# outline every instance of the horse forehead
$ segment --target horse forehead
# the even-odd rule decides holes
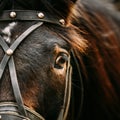
[[[27,41],[26,43],[30,45],[32,47],[31,43],[32,44],[34,45],[36,44],[37,46],[41,44],[42,45],[49,47],[47,48],[54,46],[54,44],[57,44],[62,47],[63,46],[69,47],[68,46],[68,45],[66,41],[59,37],[58,36],[57,34],[53,34],[55,33],[49,29],[45,26],[43,26],[45,25],[41,26],[33,32],[29,34],[25,41]],[[21,34],[27,30],[30,26],[32,26],[33,23],[25,22],[27,23],[15,22],[10,22],[12,23],[8,23],[5,27],[3,27],[1,31],[2,31],[2,36],[7,43],[9,44],[13,43],[13,41],[17,39],[20,35]]]

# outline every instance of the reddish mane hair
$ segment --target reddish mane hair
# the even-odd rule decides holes
[[[107,8],[100,2],[96,0],[84,0],[82,1],[78,0],[73,11],[71,22],[74,28],[76,28],[76,32],[83,37],[87,44],[87,49],[85,49],[85,51],[81,56],[81,50],[76,47],[73,46],[75,49],[76,55],[80,61],[79,63],[81,68],[84,86],[84,98],[82,114],[81,119],[86,120],[91,118],[93,120],[115,120],[120,119],[120,114],[119,116],[120,110],[120,57],[120,20],[119,13],[118,12],[114,10],[110,10]],[[79,44],[79,42],[75,38],[74,41]]]

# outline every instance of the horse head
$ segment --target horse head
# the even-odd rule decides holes
[[[79,48],[83,52],[86,45],[81,39],[77,38],[78,34],[76,33],[73,35],[69,35],[70,31],[75,30],[67,27],[68,21],[67,23],[68,14],[75,1],[70,0],[66,2],[65,0],[57,1],[48,1],[50,0],[42,1],[32,1],[34,0],[26,1],[22,1],[18,0],[14,1],[5,1],[1,1],[1,7],[2,7],[0,19],[0,46],[1,44],[0,57],[1,61],[0,68],[0,103],[1,101],[0,112],[2,120],[9,119],[19,119],[18,115],[23,119],[24,117],[28,119],[50,119],[54,120],[58,118],[59,119],[63,119],[63,117],[66,117],[68,111],[71,91],[71,77],[70,56],[72,45],[70,39],[72,40],[72,37],[74,36],[81,42],[76,41],[75,46]],[[63,7],[61,10],[61,5]],[[84,46],[80,45],[83,44]]]

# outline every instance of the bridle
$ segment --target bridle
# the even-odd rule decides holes
[[[45,22],[55,24],[62,26],[66,25],[64,19],[61,19],[57,17],[54,18],[51,16],[42,12],[33,11],[25,10],[15,10],[13,11],[3,11],[3,12],[0,16],[0,21],[38,21],[38,22],[31,26],[16,39],[11,46],[8,46],[1,35],[0,36],[0,45],[2,48],[5,54],[0,64],[0,80],[1,80],[6,67],[8,64],[9,69],[12,87],[16,103],[10,102],[0,102],[0,120],[45,120],[40,114],[36,112],[25,106],[24,105],[21,94],[18,82],[14,59],[13,57],[14,53],[20,44],[24,41],[26,37],[32,33],[32,32],[38,28]],[[64,95],[64,100],[63,105],[61,109],[57,120],[66,120],[66,119],[68,112],[70,102],[71,92],[71,73],[72,69],[70,63],[70,57],[67,64],[66,77]]]

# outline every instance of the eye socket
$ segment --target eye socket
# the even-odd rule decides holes
[[[67,60],[68,62],[68,55],[64,53],[60,55],[56,58],[55,62],[55,66],[54,67],[58,69],[60,69],[64,68],[64,65],[65,67]]]

